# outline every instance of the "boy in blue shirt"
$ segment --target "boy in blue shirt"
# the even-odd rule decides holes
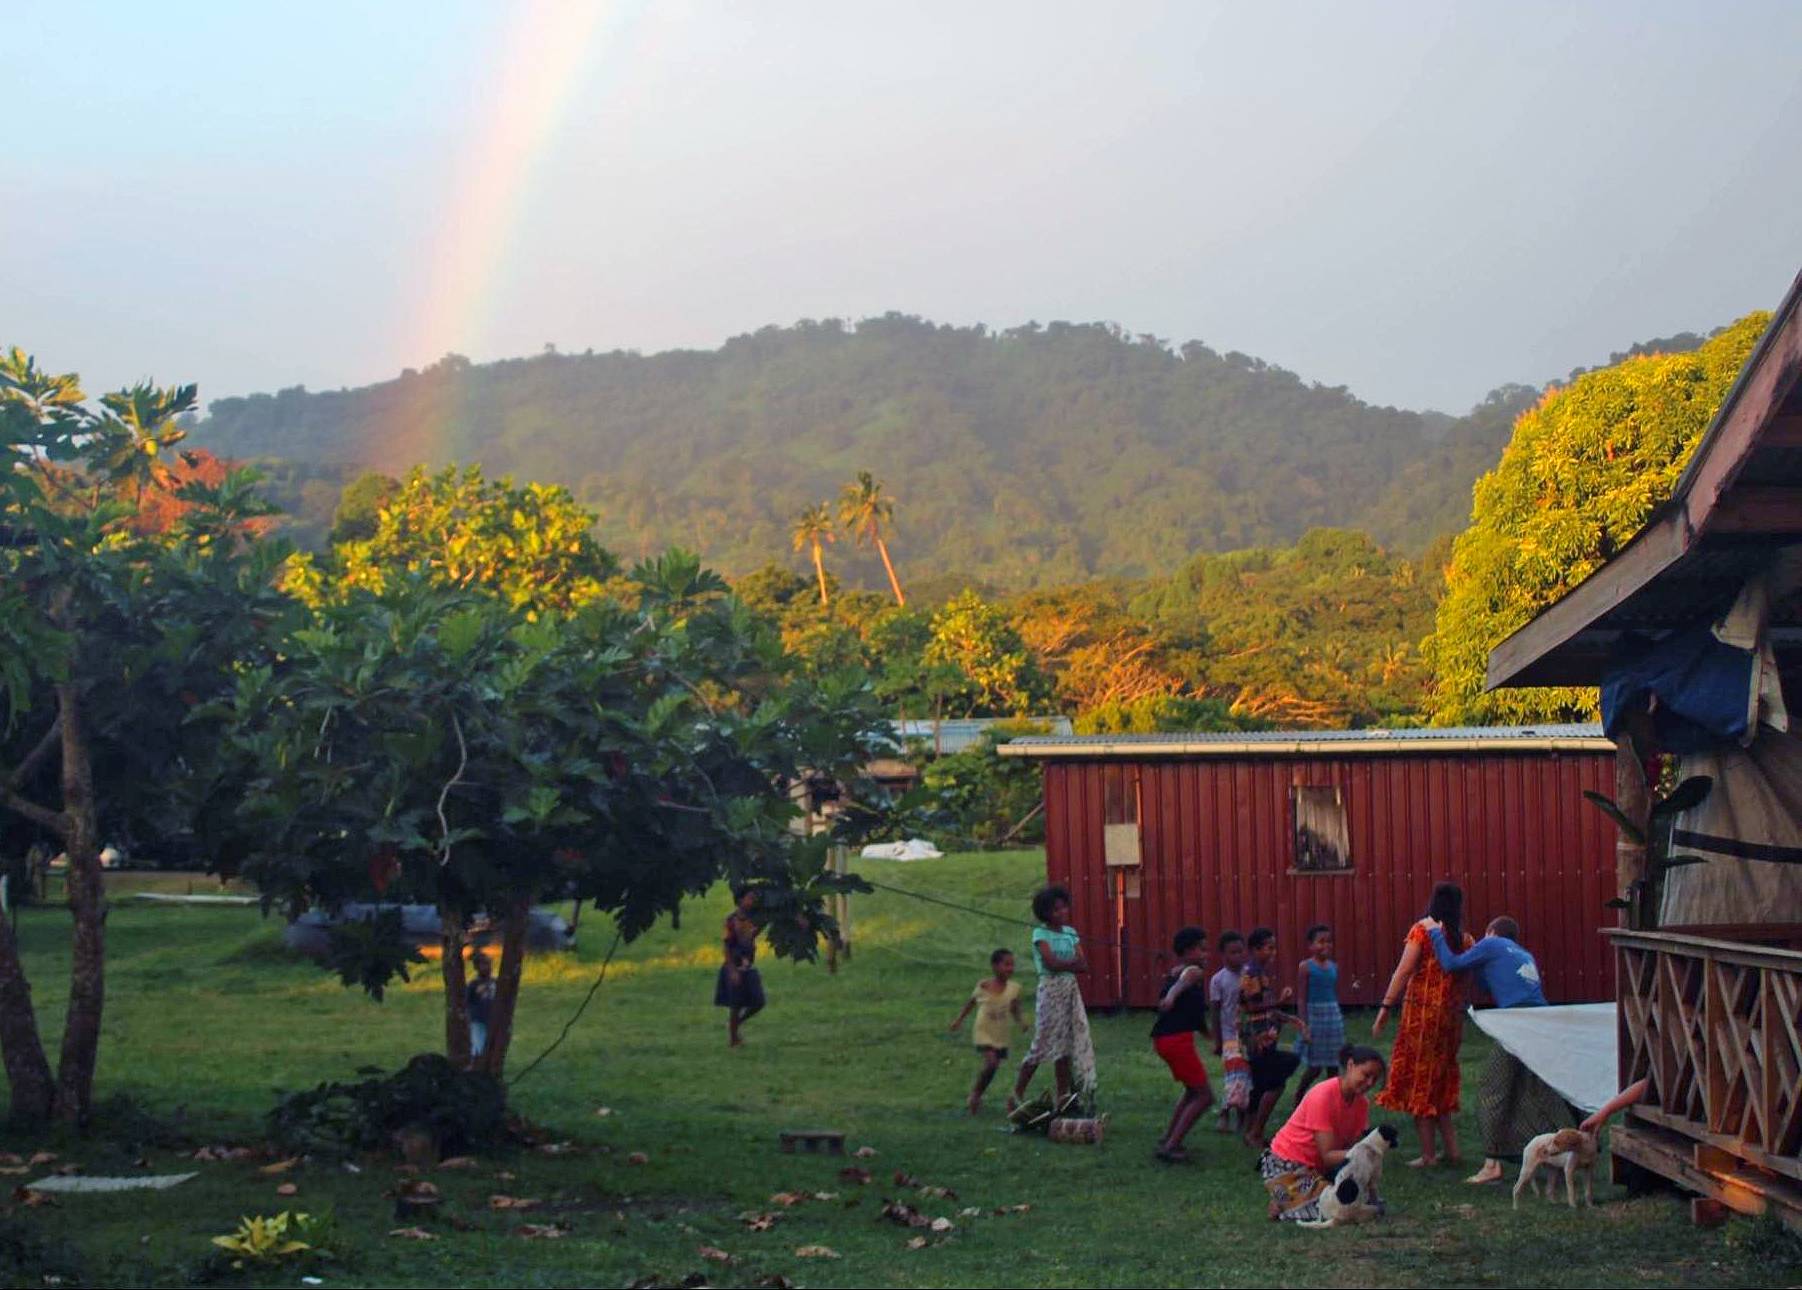
[[[1570,1125],[1576,1118],[1565,1100],[1499,1045],[1481,1080],[1478,1093],[1477,1117],[1485,1145],[1485,1160],[1480,1170],[1466,1181],[1477,1185],[1502,1179],[1502,1158],[1517,1158],[1532,1137]],[[1515,920],[1504,915],[1491,921],[1482,940],[1462,954],[1453,954],[1440,927],[1430,920],[1427,925],[1436,957],[1447,972],[1474,970],[1481,984],[1499,1008],[1547,1006],[1536,961],[1519,943],[1520,929]]]
[[[1498,1007],[1547,1006],[1536,959],[1518,943],[1519,927],[1514,919],[1503,915],[1491,921],[1482,940],[1464,953],[1453,954],[1439,925],[1430,919],[1427,924],[1435,953],[1442,968],[1449,973],[1474,968],[1480,982]]]

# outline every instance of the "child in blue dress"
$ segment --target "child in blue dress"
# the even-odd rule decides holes
[[[1311,1084],[1322,1075],[1338,1073],[1339,1053],[1345,1041],[1344,1020],[1337,994],[1338,967],[1333,958],[1334,940],[1332,930],[1327,924],[1315,924],[1307,930],[1305,940],[1310,956],[1299,964],[1297,992],[1304,1004],[1307,1027],[1301,1051],[1306,1067],[1299,1082],[1296,1103],[1297,1107]]]

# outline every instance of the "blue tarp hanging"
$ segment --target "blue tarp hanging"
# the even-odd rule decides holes
[[[1746,743],[1750,707],[1749,696],[1756,677],[1757,652],[1723,643],[1709,622],[1670,635],[1617,662],[1602,678],[1601,704],[1604,732],[1613,737],[1631,713],[1643,712],[1650,703],[1658,747],[1679,754],[1701,752],[1728,743]]]

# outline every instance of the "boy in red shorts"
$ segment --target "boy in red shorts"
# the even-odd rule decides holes
[[[1155,1150],[1156,1158],[1167,1163],[1180,1163],[1189,1159],[1181,1144],[1189,1129],[1214,1101],[1196,1038],[1205,1033],[1208,1004],[1205,986],[1206,934],[1200,927],[1188,926],[1175,933],[1172,946],[1178,965],[1166,976],[1157,1007],[1158,1015],[1151,1032],[1155,1048],[1184,1090],[1174,1109],[1167,1132]]]

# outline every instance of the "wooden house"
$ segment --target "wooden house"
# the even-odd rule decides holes
[[[1646,848],[1624,831],[1618,845],[1615,884],[1624,895],[1651,877],[1668,881],[1656,919],[1606,931],[1617,962],[1619,1080],[1649,1080],[1649,1094],[1613,1132],[1613,1159],[1652,1170],[1700,1193],[1710,1205],[1755,1212],[1770,1208],[1802,1231],[1802,825],[1802,775],[1762,775],[1764,764],[1798,765],[1797,724],[1784,713],[1802,690],[1802,282],[1799,276],[1666,502],[1626,548],[1491,652],[1489,686],[1603,685],[1605,717],[1620,746],[1611,795],[1643,826],[1652,798],[1642,769],[1648,756],[1671,749],[1670,716],[1689,718],[1682,668],[1643,686],[1647,658],[1691,640],[1717,653],[1741,647],[1748,678],[1713,749],[1693,744],[1680,760],[1684,773],[1705,764],[1715,784],[1703,806],[1717,822],[1702,828],[1678,815],[1671,836],[1679,852],[1699,853],[1703,863],[1648,875]]]

